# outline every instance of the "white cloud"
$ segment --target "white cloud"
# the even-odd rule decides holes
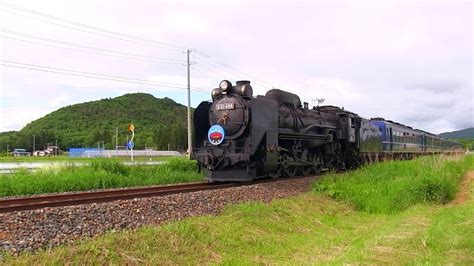
[[[67,94],[60,94],[60,95],[52,97],[49,102],[49,106],[54,107],[52,108],[57,108],[63,106],[67,103],[70,102],[70,96]]]
[[[191,67],[192,86],[209,91],[223,79],[247,79],[253,82],[255,94],[264,94],[268,88],[273,86],[297,93],[305,102],[315,98],[325,98],[327,104],[340,105],[365,117],[382,116],[434,132],[459,129],[472,125],[473,100],[472,75],[472,4],[463,2],[403,2],[375,3],[370,1],[356,2],[274,2],[232,1],[228,3],[213,1],[97,1],[64,2],[48,0],[44,1],[8,1],[13,4],[110,30],[197,49],[238,70],[243,74],[230,73],[220,64],[211,67],[196,53],[191,53],[191,60],[197,63]],[[132,84],[0,67],[0,130],[19,129],[28,122],[52,110],[50,106],[56,107],[134,92],[148,92],[160,97],[171,95],[179,102],[185,103],[185,90],[179,89]],[[0,38],[0,55],[1,59],[90,72],[186,85],[186,66],[162,64],[80,53]],[[0,11],[1,28],[64,41],[149,56],[185,60],[183,52],[119,41],[36,21]],[[208,98],[209,94],[193,93],[193,104]],[[14,109],[19,105],[24,106],[25,110]],[[41,112],[29,106],[42,107]]]

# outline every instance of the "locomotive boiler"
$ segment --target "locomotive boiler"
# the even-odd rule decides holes
[[[239,81],[234,85],[225,79],[212,92],[212,102],[202,102],[194,112],[195,137],[192,158],[196,160],[209,181],[246,181],[268,176],[273,178],[285,176],[289,177],[320,172],[324,169],[338,169],[358,166],[359,162],[357,155],[358,138],[361,119],[358,115],[334,106],[316,106],[309,110],[308,103],[302,103],[298,96],[289,92],[276,89],[269,90],[266,95],[253,97],[253,91],[249,81]]]

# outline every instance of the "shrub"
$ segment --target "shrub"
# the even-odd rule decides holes
[[[196,161],[183,158],[172,158],[163,166],[167,169],[171,171],[175,171],[188,172],[197,171],[197,166]]]
[[[89,165],[79,166],[75,166],[72,164],[66,164],[60,167],[39,170],[31,172],[25,169],[21,170],[9,175],[5,175],[0,178],[0,196],[26,195],[56,192],[88,190],[95,189],[140,186],[190,182],[195,182],[203,180],[202,173],[197,173],[195,161],[191,161],[181,158],[175,158],[161,165],[134,165],[128,166],[115,159],[104,159],[92,160]]]
[[[330,173],[324,176],[322,180],[318,181],[314,184],[314,191],[323,192],[334,198],[347,201],[355,205],[357,209],[369,212],[386,213],[398,212],[418,203],[434,203],[441,204],[449,202],[453,199],[462,176],[467,170],[474,168],[474,156],[457,157],[434,156],[420,158],[410,161],[393,161],[370,165],[354,171],[341,174]]]
[[[117,160],[111,159],[101,159],[99,160],[94,160],[91,162],[91,166],[95,171],[103,170],[108,173],[111,174],[115,174],[119,175],[128,176],[130,172],[130,167],[125,166],[124,164]]]

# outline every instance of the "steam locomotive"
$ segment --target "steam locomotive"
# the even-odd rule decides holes
[[[249,81],[237,81],[235,87],[228,80],[222,80],[218,87],[212,90],[212,102],[202,101],[194,111],[194,137],[192,158],[196,160],[209,181],[248,181],[263,177],[291,177],[300,175],[317,174],[324,170],[356,168],[363,163],[381,160],[388,158],[399,159],[407,159],[427,153],[456,152],[462,150],[461,144],[438,137],[433,134],[412,128],[383,118],[365,119],[354,113],[335,106],[315,106],[311,110],[306,102],[302,104],[300,98],[292,93],[276,89],[269,90],[264,96],[253,97],[253,90]]]

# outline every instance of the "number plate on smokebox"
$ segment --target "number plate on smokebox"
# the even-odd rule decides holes
[[[221,104],[216,104],[216,108],[215,108],[217,111],[222,110],[231,110],[235,108],[234,103],[219,103]]]

